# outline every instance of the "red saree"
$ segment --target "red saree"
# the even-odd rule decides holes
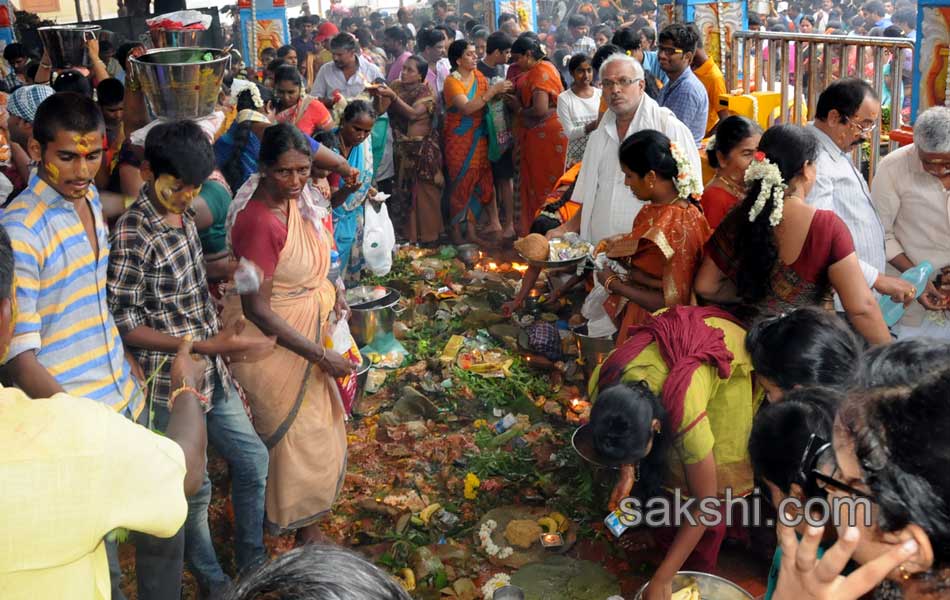
[[[532,107],[534,92],[541,91],[548,93],[548,115],[539,123],[531,127],[525,126],[524,119],[520,119],[516,137],[520,148],[520,191],[521,209],[519,226],[522,237],[528,233],[534,216],[543,205],[548,194],[562,175],[568,142],[556,113],[557,96],[564,91],[557,69],[549,61],[539,61],[534,67],[520,75],[516,80],[517,92],[523,108]]]
[[[695,273],[702,259],[704,247],[712,232],[704,216],[696,206],[691,204],[685,207],[674,204],[646,204],[636,216],[631,234],[602,243],[608,256],[661,282],[665,306],[688,305],[692,303],[692,286]],[[645,322],[651,315],[647,310],[619,295],[612,295],[604,304],[608,314],[620,321],[617,344],[623,343],[627,338],[631,327]]]

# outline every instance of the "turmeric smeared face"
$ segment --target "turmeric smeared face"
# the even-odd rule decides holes
[[[33,139],[30,144],[30,150],[33,157],[41,162],[40,176],[56,191],[69,201],[83,198],[89,191],[102,162],[103,152],[103,131],[98,131],[81,133],[61,130],[57,132],[55,138],[42,147]]]
[[[189,208],[196,197],[200,194],[201,186],[186,185],[180,180],[169,174],[163,174],[154,181],[154,190],[157,201],[169,212],[181,215]]]

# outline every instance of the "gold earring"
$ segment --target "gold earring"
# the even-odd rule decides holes
[[[909,580],[911,577],[911,573],[908,572],[903,565],[899,565],[898,569],[900,573],[901,579],[905,581]]]

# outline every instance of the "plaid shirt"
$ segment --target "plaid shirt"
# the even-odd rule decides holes
[[[17,74],[12,70],[0,79],[0,92],[10,93],[20,87],[24,86],[24,83],[18,79]]]
[[[143,186],[140,196],[119,219],[111,234],[111,247],[108,272],[108,290],[109,306],[119,330],[123,335],[142,324],[163,333],[180,338],[190,334],[195,341],[208,339],[219,332],[221,324],[210,295],[200,242],[192,209],[182,215],[183,229],[170,227],[158,213],[147,196],[147,186]],[[136,348],[130,348],[149,377],[156,372],[163,358],[168,360],[154,379],[152,399],[158,404],[165,405],[171,392],[170,372],[174,354]],[[221,357],[217,355],[208,365],[204,384],[200,391],[210,399],[213,394],[216,372],[225,386],[231,383],[230,375]]]
[[[675,80],[671,82],[662,89],[658,101],[660,106],[668,108],[675,114],[677,118],[687,126],[692,134],[697,147],[705,135],[709,109],[709,97],[704,86],[692,71],[690,67],[686,67],[685,71]]]

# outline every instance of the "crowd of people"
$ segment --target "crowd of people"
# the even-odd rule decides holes
[[[767,598],[858,598],[874,588],[881,597],[931,598],[949,585],[950,518],[945,395],[950,384],[950,283],[941,269],[950,265],[950,109],[936,106],[917,115],[912,144],[885,155],[870,187],[851,155],[880,125],[882,93],[859,78],[841,78],[822,89],[808,126],[777,124],[767,129],[719,107],[726,82],[695,26],[675,23],[657,30],[651,0],[627,10],[586,5],[561,23],[539,18],[538,32],[523,31],[517,16],[501,14],[495,26],[453,14],[437,0],[429,21],[403,7],[393,17],[298,18],[291,45],[262,51],[259,70],[238,65],[225,77],[215,114],[176,122],[151,113],[128,64],[145,46],[89,41],[89,68],[54,70],[46,54],[34,65],[22,44],[7,45],[0,147],[0,346],[3,357],[0,426],[1,529],[10,542],[0,552],[0,597],[124,597],[114,529],[132,530],[139,598],[178,598],[185,564],[206,598],[248,598],[328,585],[353,586],[352,598],[404,598],[406,593],[363,560],[324,544],[320,521],[331,510],[346,473],[347,435],[336,382],[355,367],[329,339],[347,315],[345,292],[366,274],[365,223],[385,207],[400,242],[427,247],[474,242],[491,251],[531,234],[562,238],[573,234],[595,246],[597,270],[564,274],[554,300],[584,279],[586,299],[573,312],[617,347],[590,379],[591,423],[583,428],[591,461],[619,468],[609,510],[630,498],[753,496],[758,487],[779,511],[785,499],[849,497],[871,501],[864,527],[780,527]],[[667,600],[677,570],[713,571],[724,539],[749,540],[749,529],[686,523],[654,530],[663,557],[642,597]],[[913,35],[912,5],[869,2],[853,15],[825,0],[814,6],[780,3],[767,28]],[[208,444],[229,464],[238,581],[221,569],[207,522],[212,487],[205,468]],[[294,534],[304,548],[268,564],[263,531]],[[937,271],[921,289],[899,275],[926,261]],[[518,312],[540,273],[531,267],[505,314]],[[884,321],[882,298],[906,308],[898,323]],[[703,182],[703,160],[716,174]]]

